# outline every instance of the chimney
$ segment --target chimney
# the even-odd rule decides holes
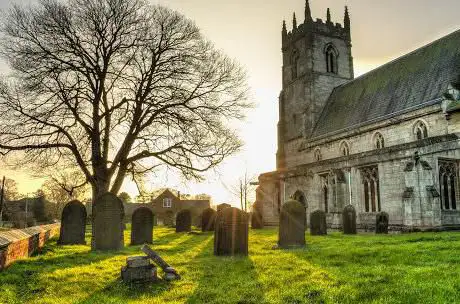
[[[178,199],[181,200],[181,193],[182,192],[178,191]]]

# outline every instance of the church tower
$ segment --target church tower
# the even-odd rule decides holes
[[[301,138],[309,138],[314,127],[328,99],[334,88],[354,78],[351,45],[350,17],[346,6],[343,27],[341,24],[332,22],[330,10],[327,9],[326,21],[319,19],[313,20],[308,0],[306,0],[305,9],[305,18],[303,24],[298,25],[296,15],[293,15],[292,30],[288,32],[286,22],[283,22],[282,33],[282,46],[283,64],[282,75],[283,81],[279,101],[278,145],[277,160],[277,170],[287,168],[286,159],[291,152],[286,150],[286,144]]]

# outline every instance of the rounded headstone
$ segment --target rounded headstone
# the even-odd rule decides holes
[[[191,211],[187,209],[178,212],[176,216],[176,232],[190,232],[191,230],[191,226],[192,218]]]
[[[290,248],[304,247],[306,243],[305,240],[305,231],[306,215],[304,206],[300,202],[293,200],[284,203],[280,214],[279,231],[278,247],[289,249]]]
[[[145,207],[141,207],[136,209],[133,213],[132,217],[131,238],[131,245],[152,244],[153,238],[153,233],[154,217],[153,213],[149,208]]]
[[[248,224],[249,218],[247,213],[234,207],[230,207],[222,210],[217,213],[215,233],[214,234],[214,255],[220,256],[248,255]]]
[[[251,225],[252,229],[262,229],[264,228],[263,217],[263,203],[260,201],[256,201],[253,205],[253,210],[251,218]]]
[[[310,234],[314,236],[323,235],[327,235],[327,230],[326,213],[322,210],[316,210],[310,214]]]
[[[357,234],[356,219],[356,213],[355,209],[352,205],[348,205],[343,209],[342,216],[343,233],[346,234]]]
[[[217,212],[224,210],[225,208],[229,208],[233,207],[229,204],[224,203],[222,204],[217,205]]]
[[[62,212],[61,220],[60,235],[58,242],[58,244],[63,245],[67,245],[86,244],[85,239],[85,232],[86,220],[87,214],[85,206],[80,202],[77,199],[66,204]]]
[[[209,231],[213,231],[215,230],[216,212],[215,210],[211,208],[207,208],[202,212],[201,219],[201,227],[203,232]]]
[[[389,218],[389,217],[388,213],[384,212],[381,212],[376,215],[376,234],[388,234]]]
[[[123,225],[124,209],[122,201],[115,195],[111,193],[105,193],[96,199],[93,207],[92,244],[92,250],[116,250],[121,249],[124,245]]]

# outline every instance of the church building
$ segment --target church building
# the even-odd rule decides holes
[[[277,171],[260,175],[256,198],[263,211],[263,219],[266,225],[277,225],[282,204],[292,197],[304,204],[308,219],[310,213],[319,209],[326,212],[328,227],[341,228],[341,211],[348,205],[353,205],[356,210],[358,227],[372,230],[378,212],[388,212],[390,228],[400,230],[449,228],[460,227],[460,190],[459,186],[460,134],[460,30],[453,33],[358,77],[354,78],[350,16],[346,7],[343,25],[332,22],[329,8],[326,20],[313,20],[309,4],[306,0],[304,23],[298,24],[294,14],[292,31],[288,31],[284,21],[282,31],[283,80],[279,101]]]

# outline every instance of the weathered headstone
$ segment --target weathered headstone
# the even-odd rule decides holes
[[[123,225],[124,210],[122,201],[115,195],[111,193],[105,193],[97,198],[94,203],[92,215],[93,219],[92,232],[92,250],[116,250],[120,249],[124,246]]]
[[[251,225],[252,229],[262,229],[264,228],[263,217],[263,203],[260,201],[256,201],[253,205],[253,210],[251,218]]]
[[[386,212],[381,212],[376,215],[376,234],[388,234],[389,216]]]
[[[190,232],[191,230],[191,224],[192,220],[191,211],[187,209],[178,212],[176,216],[176,232]]]
[[[58,242],[58,244],[63,245],[67,245],[86,244],[85,239],[85,234],[86,220],[87,214],[85,206],[80,202],[75,200],[66,204],[62,212],[61,220],[60,235]]]
[[[140,207],[135,210],[132,215],[131,243],[133,245],[152,244],[153,238],[153,231],[154,217],[153,213],[149,208],[145,207]]]
[[[327,235],[327,230],[326,213],[322,210],[316,210],[310,214],[310,234],[314,236],[323,235]]]
[[[226,208],[230,208],[233,207],[229,204],[224,203],[222,204],[217,205],[217,212],[221,211]]]
[[[280,214],[279,230],[279,234],[278,247],[287,249],[292,248],[304,247],[306,243],[305,240],[305,229],[306,217],[305,208],[300,202],[293,200],[284,203]]]
[[[207,208],[202,212],[201,219],[201,223],[202,231],[204,232],[209,231],[213,231],[215,230],[216,212],[215,210],[211,208]]]
[[[215,233],[214,234],[214,255],[221,256],[248,255],[248,222],[249,218],[247,213],[234,207],[230,207],[222,210],[217,213]]]
[[[355,209],[352,205],[348,205],[343,209],[342,216],[343,233],[346,234],[357,234],[356,219],[356,213]]]

